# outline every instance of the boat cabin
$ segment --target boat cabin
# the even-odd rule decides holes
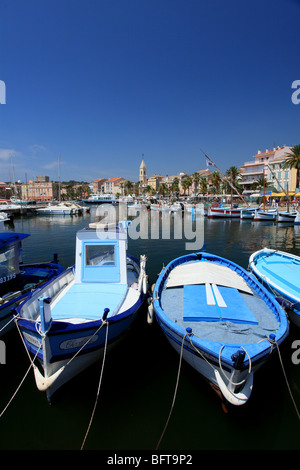
[[[20,264],[22,261],[21,251],[22,249],[22,240],[28,237],[28,234],[16,233],[0,233],[0,296],[7,292],[11,285],[19,274],[20,272]]]
[[[126,228],[115,226],[101,226],[97,224],[92,224],[91,227],[82,230],[77,233],[76,242],[75,279],[75,283],[112,283],[127,284],[127,270],[126,261],[127,239],[127,232]]]

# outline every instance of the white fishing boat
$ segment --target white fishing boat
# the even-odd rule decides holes
[[[151,322],[153,311],[161,329],[172,346],[183,358],[212,384],[225,401],[237,406],[245,404],[250,397],[253,386],[253,374],[268,360],[288,334],[289,324],[285,313],[273,296],[256,279],[253,275],[229,260],[204,252],[182,256],[172,261],[162,270],[154,287],[152,302],[149,307],[149,322]]]
[[[209,207],[208,210],[207,217],[210,218],[240,218],[240,215],[242,208],[233,208],[229,206],[225,207],[220,206],[218,207]]]
[[[285,211],[278,211],[277,220],[279,222],[283,222],[294,223],[295,221],[296,215],[297,217],[298,211],[296,210],[287,210]]]
[[[108,225],[91,224],[89,228],[76,232],[76,259],[75,264],[35,293],[17,309],[17,321],[28,352],[38,358],[41,367],[34,365],[34,374],[38,389],[46,392],[49,401],[56,390],[94,362],[103,356],[104,350],[108,350],[117,344],[130,327],[147,294],[146,256],[141,256],[140,261],[127,254],[127,227],[125,223]]]
[[[60,202],[56,204],[50,202],[47,206],[36,209],[36,212],[41,215],[71,215],[75,214],[77,209],[75,207],[72,203],[64,202]]]
[[[273,209],[268,209],[267,210],[261,209],[256,209],[254,215],[254,221],[267,221],[276,222],[277,218],[277,209]]]

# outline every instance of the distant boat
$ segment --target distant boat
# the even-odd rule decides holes
[[[149,307],[149,322],[151,322],[153,312],[162,331],[172,346],[183,358],[212,384],[214,389],[228,402],[237,406],[245,404],[250,397],[253,386],[253,376],[255,371],[268,361],[279,345],[288,336],[289,324],[284,311],[269,292],[258,282],[254,276],[236,264],[218,256],[204,252],[200,252],[180,257],[172,261],[162,270],[154,287],[152,302]]]
[[[17,309],[17,319],[27,350],[38,357],[42,370],[37,366],[33,367],[38,390],[46,391],[49,401],[55,391],[94,362],[103,356],[104,350],[117,344],[129,329],[147,294],[146,257],[142,255],[140,261],[127,254],[127,227],[125,223],[108,225],[91,224],[89,228],[76,232],[76,258],[75,266],[69,268],[36,292]]]
[[[76,206],[71,203],[65,202],[60,202],[56,204],[50,203],[45,207],[37,209],[36,210],[38,214],[45,215],[72,215],[78,213],[78,209],[79,210]]]
[[[240,213],[243,208],[233,208],[229,206],[227,207],[209,207],[208,210],[207,217],[210,218],[240,218]]]
[[[250,257],[249,262],[249,266],[251,270],[259,280],[262,283],[269,289],[272,294],[276,296],[278,301],[286,308],[291,319],[297,326],[300,326],[300,257],[293,254],[271,249],[265,248],[255,252]]]
[[[82,201],[86,203],[97,204],[111,203],[116,202],[116,200],[115,195],[111,194],[92,194],[89,198],[85,199]]]
[[[9,232],[0,233],[0,335],[4,334],[11,330],[14,326],[13,319],[13,310],[20,302],[25,300],[32,291],[57,275],[61,273],[63,269],[56,261],[27,264],[22,264],[22,240],[30,236],[28,234]]]

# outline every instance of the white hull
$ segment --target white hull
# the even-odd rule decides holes
[[[208,211],[207,217],[212,218],[240,218],[241,208],[234,209],[232,208],[209,208]]]
[[[294,223],[297,213],[297,211],[292,211],[286,212],[288,211],[281,211],[283,212],[278,212],[278,216],[277,221],[280,222],[287,222]]]
[[[267,211],[256,210],[254,216],[254,221],[276,221],[277,217],[277,210],[273,210]]]

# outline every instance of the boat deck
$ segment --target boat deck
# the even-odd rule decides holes
[[[194,263],[196,269],[191,271],[191,264],[181,265],[170,273],[161,295],[161,306],[168,318],[184,329],[191,327],[195,335],[205,339],[233,344],[238,343],[248,344],[255,343],[264,339],[278,330],[279,324],[274,312],[268,307],[263,299],[249,287],[247,283],[233,271],[227,271],[229,275],[227,280],[224,275],[229,268],[217,265],[214,273],[214,264],[206,272],[203,268],[204,263]],[[179,267],[178,275],[173,275]],[[221,273],[222,281],[217,277]],[[187,277],[184,276],[186,270]]]

